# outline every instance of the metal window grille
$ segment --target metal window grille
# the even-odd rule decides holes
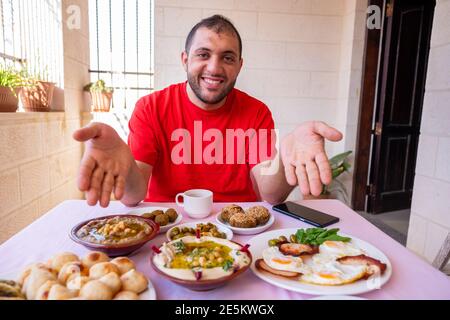
[[[0,0],[0,62],[11,65],[14,64],[18,67],[26,67],[31,74],[43,80],[54,82],[59,86],[63,88],[63,58],[62,23],[61,0],[47,0],[43,1],[27,0]]]
[[[91,81],[102,79],[115,89],[112,106],[112,110],[116,112],[131,113],[136,102],[141,96],[148,94],[153,90],[153,11],[153,0],[89,0],[90,28],[90,41]]]

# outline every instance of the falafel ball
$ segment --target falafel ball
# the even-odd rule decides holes
[[[175,209],[171,208],[167,209],[169,210],[166,210],[165,214],[169,217],[169,221],[172,222],[173,222],[177,219],[178,215]]]
[[[228,222],[230,221],[231,216],[237,213],[244,213],[244,210],[239,206],[235,204],[231,204],[231,205],[226,206],[222,209],[221,213],[221,217],[223,221]]]
[[[239,212],[234,214],[230,217],[229,224],[234,227],[245,228],[252,228],[257,226],[257,222],[256,218],[252,216],[242,212]]]
[[[160,226],[164,226],[168,224],[169,222],[169,216],[165,214],[160,214],[155,217],[155,222],[159,224]]]
[[[142,214],[142,217],[153,220],[154,222],[155,220],[155,218],[156,216],[154,212],[155,211],[151,212],[150,212]]]
[[[270,213],[268,209],[262,206],[254,206],[246,210],[246,214],[252,216],[257,220],[257,224],[260,225],[267,223],[267,222],[270,218]]]

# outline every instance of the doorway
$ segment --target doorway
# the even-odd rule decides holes
[[[363,79],[355,167],[353,198],[353,206],[355,210],[363,210],[373,214],[411,208],[411,203],[423,101],[435,1],[425,0],[391,0],[387,1],[373,0],[368,5],[376,5],[383,9],[383,22],[381,30],[371,30],[367,29],[363,71]]]

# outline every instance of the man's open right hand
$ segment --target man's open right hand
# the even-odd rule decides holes
[[[98,201],[102,207],[108,207],[112,191],[117,201],[123,197],[125,189],[125,182],[134,159],[128,146],[119,136],[113,128],[105,124],[99,123],[93,123],[88,126],[80,129],[74,132],[73,138],[80,142],[85,142],[85,149],[78,175],[78,188],[86,194],[87,203],[90,205],[96,205]]]

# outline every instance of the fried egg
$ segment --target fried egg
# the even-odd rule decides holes
[[[358,248],[350,242],[334,241],[325,241],[319,247],[319,253],[331,256],[335,258],[335,259],[340,258],[346,256],[356,256],[361,254],[365,254],[365,252]]]
[[[280,249],[276,246],[272,246],[274,247],[269,247],[264,250],[262,254],[264,260],[266,264],[274,269],[279,270],[295,272],[300,273],[310,273],[311,271],[308,266],[304,264],[302,259],[300,257],[296,257],[288,255],[285,255],[278,250]]]
[[[362,278],[366,275],[367,267],[363,265],[344,265],[334,260],[331,256],[322,254],[317,254],[311,261],[310,267],[312,272],[303,274],[300,279],[300,281],[312,284],[334,286],[348,284],[356,281]]]

